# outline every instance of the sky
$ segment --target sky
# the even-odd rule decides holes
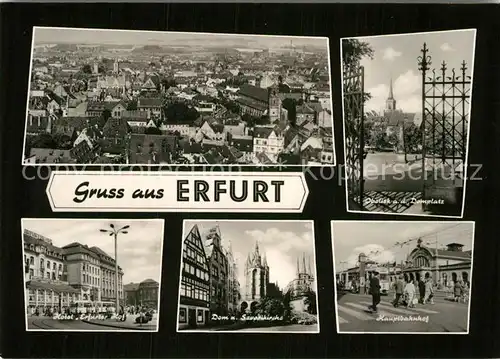
[[[427,44],[432,60],[431,68],[440,69],[442,61],[446,61],[449,71],[454,67],[458,75],[461,63],[464,59],[472,71],[475,30],[458,30],[460,31],[434,32],[416,34],[368,37],[364,38],[359,37],[358,40],[369,43],[374,51],[374,59],[364,58],[360,64],[365,67],[365,91],[371,94],[372,98],[365,104],[366,111],[375,111],[379,112],[385,108],[385,103],[388,96],[390,80],[393,79],[393,90],[397,108],[409,113],[421,112],[421,74],[418,69],[417,60],[424,42]]]
[[[473,243],[473,224],[460,222],[376,222],[334,222],[332,231],[334,251],[335,268],[337,272],[350,268],[355,267],[360,253],[365,253],[371,260],[381,263],[405,261],[407,254],[417,246],[417,238],[421,237],[424,245],[435,248],[436,239],[438,250],[451,243],[459,243],[464,245],[463,250],[471,250]],[[396,242],[404,242],[410,239],[412,240],[409,244],[402,247],[396,245]]]
[[[221,232],[222,246],[227,247],[230,241],[238,268],[238,278],[242,289],[245,285],[244,266],[248,254],[254,251],[256,242],[258,242],[261,255],[266,254],[268,264],[270,268],[270,283],[277,282],[281,290],[296,277],[296,262],[298,257],[302,258],[303,252],[310,260],[312,269],[315,273],[314,252],[314,240],[312,222],[308,221],[295,221],[291,222],[279,221],[185,221],[184,233],[188,233],[195,224],[198,224],[201,235],[218,224]]]
[[[150,278],[160,283],[163,233],[163,220],[129,220],[125,221],[111,220],[90,220],[56,219],[52,220],[40,219],[23,219],[24,228],[51,239],[53,244],[59,248],[74,242],[78,242],[85,245],[98,247],[114,259],[114,238],[98,230],[102,229],[110,229],[110,223],[114,224],[115,228],[121,228],[126,225],[130,225],[127,234],[118,234],[118,265],[124,270],[123,281],[124,285],[133,282],[137,283]]]
[[[193,44],[194,46],[211,44],[212,46],[233,45],[238,44],[238,47],[252,46],[256,47],[271,48],[289,46],[292,39],[294,46],[315,46],[327,49],[327,38],[298,37],[286,36],[270,36],[240,35],[232,34],[228,35],[201,33],[158,32],[148,31],[129,31],[82,29],[60,28],[41,28],[39,27],[35,29],[35,46],[44,43],[54,43],[124,45],[182,45]]]

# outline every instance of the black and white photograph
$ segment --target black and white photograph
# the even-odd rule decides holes
[[[27,106],[23,164],[34,165],[56,164],[61,165],[190,165],[275,166],[279,165],[302,166],[335,166],[330,68],[328,38],[260,35],[168,32],[98,29],[34,27]]]
[[[319,333],[318,308],[313,221],[223,220],[219,221],[201,220],[196,221],[186,220],[184,224],[177,328],[178,332],[205,332],[218,331],[239,333],[243,332],[272,333]]]
[[[159,219],[133,219],[121,220],[89,219],[23,218],[22,223],[23,236],[22,240],[24,257],[23,267],[25,286],[26,327],[27,331],[130,332],[158,332],[159,307],[164,221]]]
[[[332,228],[335,281],[336,317],[338,333],[399,334],[469,334],[469,327],[475,222],[369,221],[332,221]]]
[[[342,54],[344,142],[346,174],[347,210],[351,212],[361,212],[457,218],[462,218],[466,192],[467,165],[476,29],[349,38],[341,39]]]

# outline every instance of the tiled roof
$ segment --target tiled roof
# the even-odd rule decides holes
[[[124,118],[128,119],[131,118],[137,119],[141,118],[146,119],[148,118],[148,113],[147,111],[133,110],[126,110],[121,113],[121,117]]]
[[[63,255],[63,250],[60,248],[38,238],[33,237],[33,236],[26,232],[24,232],[23,235],[23,240],[24,244],[28,244],[39,245],[45,246],[50,252],[53,252],[58,254]]]
[[[235,101],[241,105],[250,107],[260,111],[265,111],[269,108],[268,107],[267,103],[244,97],[240,97]]]
[[[64,127],[68,126],[74,128],[78,131],[80,131],[87,127],[89,122],[89,117],[60,117],[54,121],[53,125],[56,126]]]
[[[252,152],[253,150],[253,138],[250,136],[233,136],[232,139],[231,145],[238,150],[242,152]]]
[[[253,137],[256,138],[269,138],[269,137],[274,130],[272,129],[274,128],[262,127],[256,127],[254,128]]]
[[[160,98],[152,98],[140,97],[138,101],[137,107],[140,108],[160,107],[162,107],[163,103],[162,99]]]
[[[106,137],[123,137],[127,135],[130,131],[128,124],[126,119],[110,117],[105,124],[103,128],[103,135]]]
[[[129,148],[130,156],[130,162],[133,163],[153,164],[166,163],[170,162],[170,157],[171,151],[175,150],[179,144],[176,136],[164,135],[134,134],[131,135]]]
[[[73,163],[74,161],[71,156],[70,150],[58,150],[42,148],[30,148],[30,157],[35,157],[37,163]]]
[[[242,96],[247,97],[256,100],[256,101],[268,103],[268,91],[269,90],[258,87],[246,84],[243,84],[240,88],[239,92],[239,96],[244,97]]]

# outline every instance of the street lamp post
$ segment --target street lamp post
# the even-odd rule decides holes
[[[117,238],[119,233],[126,234],[129,232],[125,230],[131,226],[127,225],[119,229],[116,229],[114,225],[110,223],[110,229],[100,229],[100,232],[105,233],[109,233],[109,236],[113,236],[114,238],[115,263],[115,297],[116,295],[115,304],[116,308],[115,310],[115,314],[118,314],[119,310],[119,294],[118,277],[118,273],[117,242]]]

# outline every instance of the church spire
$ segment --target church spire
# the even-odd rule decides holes
[[[393,90],[393,86],[392,75],[390,79],[390,84],[389,91],[388,100],[394,100]]]
[[[258,254],[259,254],[259,248],[258,241],[256,241],[255,246],[255,253]]]
[[[297,277],[299,276],[300,272],[299,261],[299,257],[297,257],[296,261],[297,261],[296,265]]]
[[[302,273],[306,273],[307,272],[306,267],[306,262],[305,253],[303,253],[303,259],[302,257],[303,263],[303,268]]]
[[[267,265],[267,260],[265,252],[263,255],[263,266],[267,267],[268,263]]]
[[[392,76],[390,80],[388,99],[387,97],[386,104],[386,111],[395,111],[396,109],[396,101],[394,98],[393,89],[393,85]]]

